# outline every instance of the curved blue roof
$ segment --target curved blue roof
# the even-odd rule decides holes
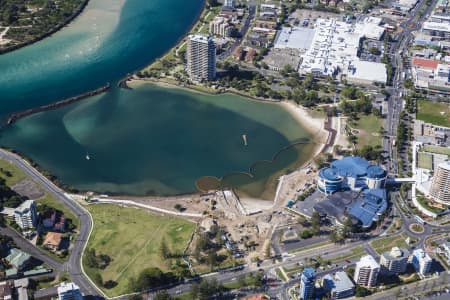
[[[357,157],[349,156],[339,160],[337,160],[331,163],[332,168],[335,168],[337,173],[341,176],[346,177],[361,177],[367,175],[367,169],[370,165],[368,161],[361,157]]]
[[[367,169],[367,177],[372,178],[377,178],[377,179],[386,177],[386,171],[382,168],[378,166],[374,165],[370,165]]]
[[[324,180],[333,181],[340,181],[341,179],[336,171],[336,169],[332,168],[324,168],[319,171],[319,177],[326,179]]]

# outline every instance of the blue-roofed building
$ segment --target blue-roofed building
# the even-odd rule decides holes
[[[362,227],[367,228],[371,227],[373,222],[377,222],[382,214],[386,211],[387,207],[387,202],[386,191],[383,189],[367,189],[362,192],[362,196],[354,203],[348,213],[351,216],[355,218],[361,222]]]
[[[354,156],[349,156],[332,162],[330,166],[320,170],[318,174],[318,190],[324,193],[329,194],[344,190],[360,191],[366,188],[377,189],[384,187],[388,173],[382,168],[376,165],[369,163],[365,158]]]
[[[300,282],[300,289],[299,291],[301,300],[305,300],[312,299],[314,294],[315,283],[316,273],[315,275],[315,270],[312,268],[305,268],[302,273],[301,275]]]

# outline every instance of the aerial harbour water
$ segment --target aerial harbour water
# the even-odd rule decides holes
[[[16,149],[32,159],[66,183],[81,189],[108,193],[142,195],[167,195],[194,192],[196,188],[195,181],[204,176],[224,177],[221,184],[237,188],[247,196],[269,198],[273,196],[275,177],[307,160],[314,147],[311,137],[288,112],[278,105],[253,101],[233,95],[209,96],[176,89],[171,89],[145,84],[130,90],[114,88],[106,93],[58,109],[29,116],[1,130],[0,144]],[[28,47],[0,56],[0,116],[3,120],[8,114],[76,95],[117,80],[149,63],[164,53],[188,30],[202,6],[202,0],[185,1],[177,0],[154,1],[140,0],[92,0],[84,12],[68,27],[49,38]],[[243,134],[246,138],[247,146],[243,143]],[[278,152],[276,159],[270,162]]]

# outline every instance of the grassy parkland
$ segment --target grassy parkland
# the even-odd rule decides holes
[[[132,281],[140,277],[142,272],[155,267],[163,272],[176,272],[176,260],[162,257],[161,252],[162,247],[166,248],[168,253],[177,254],[182,254],[196,228],[197,224],[177,218],[159,215],[143,210],[106,204],[95,204],[87,207],[93,218],[94,226],[83,259],[83,265],[88,276],[98,284],[108,296],[113,297],[133,291]]]
[[[450,104],[446,103],[440,103],[423,100],[417,100],[417,119],[421,120],[425,122],[440,126],[450,127]]]

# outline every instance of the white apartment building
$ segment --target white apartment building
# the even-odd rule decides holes
[[[36,227],[37,217],[36,205],[34,200],[26,200],[19,206],[14,210],[15,221],[22,230],[27,230]]]
[[[84,298],[83,297],[80,290],[78,286],[71,282],[67,283],[64,282],[59,285],[57,289],[58,293],[58,296],[59,300],[81,300]]]
[[[215,35],[217,35],[223,37],[229,37],[234,27],[229,23],[229,19],[224,17],[215,17],[213,21],[210,24],[209,30],[210,34]]]
[[[418,249],[414,250],[411,258],[411,262],[419,274],[424,275],[428,274],[431,270],[433,259],[422,249]]]
[[[378,275],[380,270],[380,266],[371,255],[367,255],[362,257],[357,263],[355,269],[354,280],[357,284],[368,287],[375,287],[377,284]]]
[[[397,247],[393,247],[390,251],[383,253],[380,258],[380,264],[385,271],[390,274],[396,274],[396,275],[404,273],[406,270],[407,265],[409,256],[409,251],[405,249],[401,249]]]
[[[214,79],[216,75],[216,49],[212,37],[206,35],[197,34],[189,36],[187,44],[187,51],[186,55],[187,61],[187,72],[191,80],[195,82],[209,81]]]

